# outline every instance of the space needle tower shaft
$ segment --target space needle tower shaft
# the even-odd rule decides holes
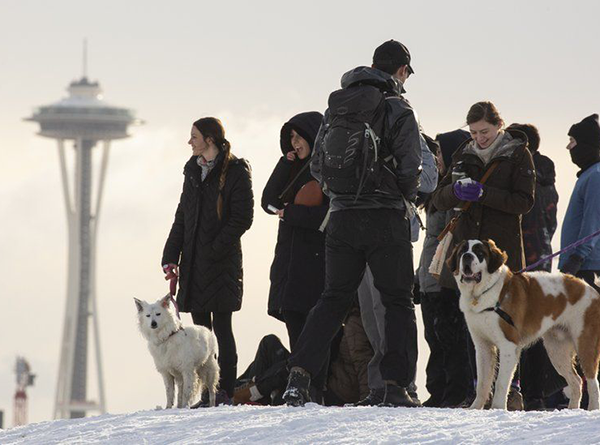
[[[63,192],[67,217],[69,244],[67,295],[54,414],[54,418],[73,418],[84,417],[88,411],[106,412],[98,319],[95,277],[96,243],[98,223],[111,141],[128,137],[127,130],[128,126],[137,122],[131,110],[112,106],[103,101],[100,85],[96,82],[90,82],[86,75],[85,46],[84,48],[84,76],[69,85],[67,98],[50,105],[39,107],[28,120],[39,123],[41,136],[57,140]],[[98,401],[90,400],[87,393],[88,373],[88,349],[90,345],[90,333],[93,333],[98,391]],[[102,151],[95,191],[94,189],[94,151],[99,144]],[[71,141],[74,153],[72,169],[68,165],[67,146]]]

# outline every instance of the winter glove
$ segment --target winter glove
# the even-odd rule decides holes
[[[170,280],[178,277],[178,267],[176,264],[170,263],[162,266],[163,270],[163,271],[166,275],[165,276],[165,280]]]
[[[466,178],[469,180],[461,180],[454,183],[453,188],[454,195],[461,201],[468,201],[475,202],[479,200],[483,194],[483,185],[476,181]]]
[[[570,274],[575,276],[579,271],[583,263],[584,259],[580,256],[576,254],[572,254],[568,259],[563,265],[561,269],[561,273]]]

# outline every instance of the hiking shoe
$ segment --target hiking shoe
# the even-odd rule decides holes
[[[507,411],[524,411],[524,406],[523,397],[520,391],[516,389],[512,388],[511,389],[508,395],[507,402]]]
[[[290,372],[287,387],[282,397],[287,406],[302,406],[311,401],[309,393],[310,383],[311,379],[309,373],[300,367],[293,367]]]
[[[368,395],[363,399],[353,404],[348,405],[350,406],[358,407],[361,406],[377,406],[383,403],[385,392],[385,388],[378,388],[376,389],[371,389]]]
[[[224,405],[233,405],[231,398],[230,399],[225,390],[220,390],[216,393],[215,402],[215,406]],[[201,398],[196,404],[190,406],[190,409],[205,408],[210,407],[209,403],[209,399],[208,392],[204,391]]]
[[[382,403],[377,406],[386,407],[417,407],[421,405],[415,403],[408,393],[405,388],[396,385],[390,384],[386,384],[384,390],[384,395]]]
[[[251,402],[252,395],[251,388],[256,386],[254,382],[249,382],[236,388],[235,387],[233,398],[233,404],[235,405],[246,404]]]

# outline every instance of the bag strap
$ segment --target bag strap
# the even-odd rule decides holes
[[[472,204],[472,201],[467,201],[461,208],[460,213],[451,220],[442,231],[437,238],[439,242],[444,238],[447,233],[452,232],[455,228],[461,216],[468,211]],[[485,173],[480,182],[482,185],[486,182],[498,165],[500,161],[496,160],[488,169]]]
[[[308,160],[305,164],[300,170],[297,174],[284,189],[278,197],[279,200],[281,200],[292,186],[294,185],[299,178],[302,173],[310,166],[311,160],[312,159],[308,159]]]

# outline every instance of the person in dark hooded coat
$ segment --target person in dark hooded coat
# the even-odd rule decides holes
[[[271,283],[268,306],[268,314],[286,323],[292,351],[297,339],[301,332],[310,309],[315,305],[323,290],[324,284],[325,261],[323,224],[328,210],[328,199],[323,195],[320,187],[311,175],[309,165],[313,144],[323,117],[320,112],[305,112],[295,116],[282,126],[280,137],[280,146],[283,154],[270,177],[263,192],[261,205],[268,214],[278,214],[280,218],[275,254],[270,273]]]
[[[225,138],[223,126],[219,120],[208,117],[194,122],[189,143],[192,147],[193,155],[185,165],[183,190],[172,227],[164,248],[162,263],[167,280],[180,274],[177,302],[181,312],[190,312],[194,323],[214,330],[219,345],[220,387],[226,394],[219,390],[218,401],[225,402],[233,396],[237,366],[237,351],[232,329],[232,312],[240,310],[243,290],[241,235],[250,228],[253,218],[253,198],[250,167],[247,161],[232,156],[230,144]]]
[[[555,166],[553,161],[539,152],[540,136],[536,126],[529,124],[512,124],[506,129],[522,131],[527,136],[529,152],[531,152],[536,172],[535,197],[534,205],[530,211],[522,216],[522,226],[525,257],[527,267],[544,257],[552,254],[552,247],[551,242],[557,227],[557,213],[558,195],[555,185]],[[554,394],[566,386],[566,381],[555,371],[541,340],[534,345],[522,352],[520,363],[520,374],[525,410],[541,410],[546,408],[545,398]],[[533,270],[538,270],[550,272],[553,264],[549,261],[538,266]]]

